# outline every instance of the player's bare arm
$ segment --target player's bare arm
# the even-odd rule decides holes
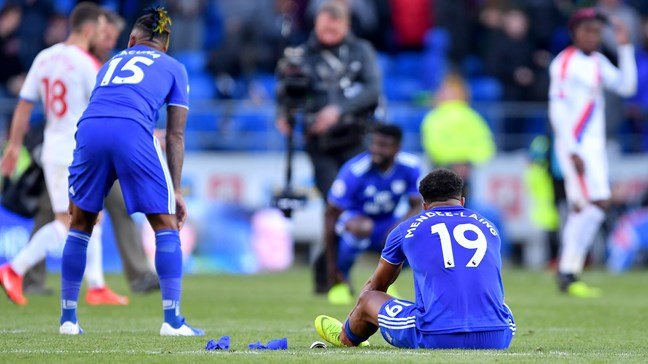
[[[386,292],[390,285],[394,283],[398,277],[402,269],[402,264],[397,265],[391,264],[384,260],[385,259],[380,259],[377,267],[375,271],[368,281],[365,284],[361,292],[368,291],[375,291]]]
[[[585,172],[585,165],[583,160],[578,154],[574,153],[572,154],[571,155],[571,159],[573,164],[576,171],[579,175],[583,175]]]
[[[630,33],[628,28],[621,20],[617,18],[613,18],[611,21],[614,28],[615,35],[618,45],[623,45],[630,44],[631,39],[630,38]]]
[[[184,107],[172,106],[168,106],[167,109],[166,149],[167,161],[174,188],[174,191],[177,203],[177,210],[176,214],[178,219],[178,228],[181,228],[187,216],[187,212],[181,191],[181,178],[184,155],[184,135],[188,110]]]
[[[324,240],[327,258],[327,268],[329,276],[329,283],[333,285],[342,282],[344,279],[339,271],[337,267],[337,246],[338,244],[335,231],[335,224],[341,215],[343,210],[329,203],[327,206],[325,214],[324,235]]]
[[[4,152],[1,165],[1,171],[3,176],[8,176],[12,174],[15,169],[21,148],[23,144],[24,137],[28,130],[29,125],[29,121],[34,105],[32,102],[22,99],[17,104],[12,120],[8,144]]]

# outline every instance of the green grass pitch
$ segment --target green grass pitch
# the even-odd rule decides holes
[[[312,325],[314,317],[322,312],[343,319],[350,307],[331,307],[325,299],[310,294],[310,273],[304,268],[297,268],[285,273],[256,276],[188,276],[185,280],[182,310],[191,323],[206,330],[206,338],[164,338],[157,336],[161,321],[159,295],[131,296],[132,303],[126,307],[90,307],[82,303],[79,312],[80,322],[87,333],[78,337],[63,337],[58,334],[58,297],[31,297],[28,307],[16,307],[2,296],[0,300],[0,363],[22,360],[32,362],[81,362],[88,363],[111,362],[281,362],[436,362],[554,362],[558,361],[601,362],[648,362],[648,273],[637,272],[622,276],[612,276],[602,272],[587,273],[584,278],[604,289],[604,298],[588,300],[576,299],[557,294],[551,273],[505,270],[504,279],[508,303],[516,318],[518,329],[510,350],[504,352],[488,351],[416,351],[391,348],[379,335],[373,336],[369,349],[334,348],[309,350],[310,343],[319,339]],[[264,341],[287,336],[290,350],[278,352],[248,351],[247,344],[259,340]],[[205,352],[204,347],[208,339],[222,336],[228,334],[233,342],[229,352]],[[411,275],[406,271],[398,282],[399,289],[406,298],[412,296]],[[369,267],[362,267],[353,272],[358,285],[371,273]],[[127,292],[121,276],[111,276],[108,281],[120,292]],[[50,277],[50,284],[55,284],[58,278]]]

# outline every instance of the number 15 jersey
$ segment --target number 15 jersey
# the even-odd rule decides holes
[[[91,95],[90,102],[79,123],[89,118],[113,118],[130,119],[137,122],[152,134],[158,118],[159,110],[164,104],[188,108],[188,79],[186,69],[181,63],[162,52],[143,45],[137,45],[120,52],[108,61],[100,70],[96,80],[96,85]]]
[[[416,326],[422,333],[436,334],[501,330],[509,327],[509,320],[512,316],[504,301],[504,292],[500,274],[501,266],[500,248],[501,244],[498,232],[494,225],[475,212],[459,206],[446,206],[424,211],[398,225],[390,234],[381,257],[390,264],[399,265],[407,259],[413,271],[415,288],[415,302],[417,307]]]
[[[42,102],[46,118],[42,155],[41,162],[68,165],[72,162],[72,157],[75,146],[75,135],[77,123],[88,103],[100,65],[95,57],[75,45],[59,43],[40,52],[35,59],[27,75],[20,93],[20,98],[35,103]]]

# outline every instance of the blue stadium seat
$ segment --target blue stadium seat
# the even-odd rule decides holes
[[[483,75],[484,69],[484,63],[482,59],[473,55],[471,55],[466,57],[463,61],[461,65],[461,70],[464,77],[469,78],[475,78],[479,76]]]
[[[393,71],[393,63],[394,63],[390,55],[385,53],[378,53],[376,57],[377,62],[382,73],[383,77],[390,75]]]
[[[434,50],[445,54],[450,44],[451,40],[449,32],[442,28],[434,28],[427,31],[425,36],[424,43],[426,51]]]
[[[392,68],[392,74],[405,77],[409,77],[413,78],[420,77],[421,72],[423,67],[423,53],[419,52],[403,52],[405,53],[400,53],[394,57],[394,64]]]
[[[216,93],[216,89],[214,81],[211,75],[204,73],[197,73],[189,76],[190,92],[190,98],[195,99],[202,100],[207,99],[211,99],[215,98]]]
[[[219,124],[219,120],[217,115],[206,113],[199,113],[191,112],[188,114],[187,127],[186,125],[187,130],[196,131],[217,131]]]
[[[207,60],[207,54],[203,51],[179,51],[181,52],[174,53],[173,57],[180,62],[186,67],[187,71],[190,75],[197,73],[201,73],[205,71]]]
[[[405,133],[419,133],[421,124],[423,119],[429,110],[424,108],[404,106],[396,106],[387,108],[387,121],[401,127]]]
[[[270,99],[274,100],[276,90],[276,86],[277,82],[274,74],[260,74],[253,77],[252,81],[256,86],[261,88],[264,94]]]
[[[236,111],[233,116],[235,123],[233,127],[234,130],[244,132],[266,132],[274,128],[275,109],[271,107],[264,107],[250,106]]]
[[[388,76],[383,78],[383,91],[389,100],[398,101],[411,101],[417,93],[424,91],[424,87],[421,84],[420,79],[409,77]]]
[[[477,78],[469,79],[468,82],[471,92],[471,96],[473,101],[500,101],[502,97],[503,93],[503,87],[500,81],[494,78],[490,77],[479,77]]]
[[[446,56],[444,54],[433,52],[425,52],[423,59],[423,65],[419,79],[423,87],[427,90],[435,91],[439,88],[445,76],[447,68]]]

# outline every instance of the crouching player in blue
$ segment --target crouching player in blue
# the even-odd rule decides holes
[[[427,175],[420,183],[419,190],[424,200],[424,211],[398,225],[390,234],[377,269],[365,286],[355,307],[344,324],[333,318],[323,315],[316,318],[315,326],[320,336],[335,346],[365,346],[367,339],[379,329],[387,342],[400,348],[453,349],[507,349],[516,330],[512,314],[505,302],[501,275],[500,239],[494,225],[477,213],[463,207],[464,199],[462,195],[463,181],[455,173],[445,169],[438,169]],[[416,302],[395,299],[384,292],[396,280],[406,259],[413,270]]]
[[[204,334],[202,330],[191,328],[179,313],[182,273],[182,256],[178,232],[186,218],[186,207],[180,192],[180,183],[184,152],[184,132],[188,108],[188,79],[184,66],[165,54],[169,45],[171,21],[163,8],[148,9],[136,22],[129,39],[129,48],[114,56],[100,71],[87,108],[78,123],[73,161],[70,167],[69,186],[71,225],[62,256],[61,320],[60,333],[74,335],[81,333],[76,310],[79,291],[85,268],[87,244],[98,214],[102,210],[104,198],[115,181],[119,178],[128,213],[144,212],[155,233],[156,239],[155,267],[159,277],[164,318],[160,333],[164,336],[195,336]],[[159,142],[152,134],[158,118],[158,111],[165,103],[167,107],[166,162],[163,157]]]
[[[328,294],[329,302],[333,304],[353,304],[354,300],[348,283],[350,271],[358,255],[367,250],[382,251],[389,231],[401,221],[420,211],[421,200],[416,187],[420,172],[420,161],[416,156],[400,151],[402,132],[396,125],[378,124],[372,134],[368,152],[364,152],[347,162],[341,169],[328,194],[324,238],[327,250],[329,278],[332,286]],[[409,210],[404,216],[398,217],[394,214],[398,204],[404,198],[408,198]]]

